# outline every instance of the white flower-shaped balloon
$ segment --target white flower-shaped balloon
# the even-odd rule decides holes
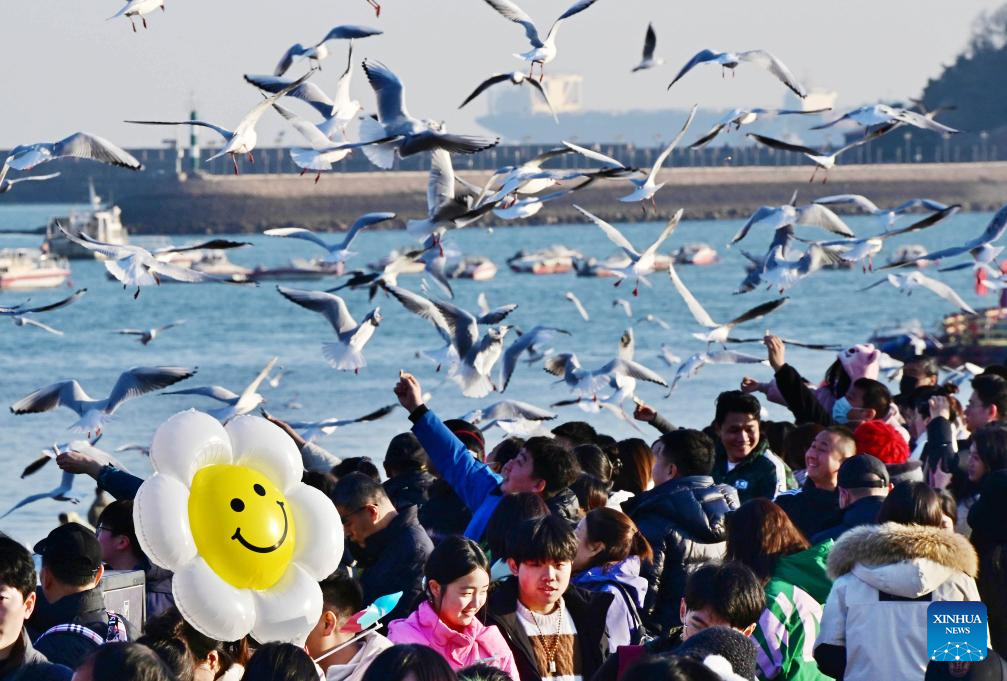
[[[234,641],[250,633],[258,641],[302,642],[321,615],[322,597],[318,583],[337,568],[343,552],[343,532],[335,505],[320,491],[301,483],[302,462],[295,444],[283,431],[263,418],[245,415],[231,420],[226,427],[207,414],[191,410],[176,414],[161,425],[155,433],[149,453],[155,473],[141,485],[134,502],[134,523],[140,546],[153,563],[174,572],[171,589],[182,616],[199,631],[217,640]]]

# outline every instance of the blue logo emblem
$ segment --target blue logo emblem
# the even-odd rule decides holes
[[[930,660],[938,661],[979,661],[985,658],[987,651],[987,607],[979,601],[939,601],[930,603],[927,612],[927,643]]]

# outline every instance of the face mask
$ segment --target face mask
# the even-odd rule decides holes
[[[847,398],[844,396],[835,401],[832,412],[832,419],[838,424],[845,425],[848,421],[848,416],[852,406]]]

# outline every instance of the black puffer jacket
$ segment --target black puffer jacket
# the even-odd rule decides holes
[[[1007,512],[1007,470],[999,470],[987,474],[981,482],[981,495],[969,511],[968,522],[972,529],[971,539],[979,556],[980,566],[977,584],[982,601],[987,605],[989,633],[994,649],[1000,651],[1007,650],[1007,594],[1003,588],[1007,580],[1007,527],[1004,522]]]
[[[575,494],[567,487],[560,490],[553,496],[545,499],[547,506],[552,514],[560,517],[566,520],[575,526],[581,517],[579,503]]]
[[[740,506],[737,491],[729,485],[715,484],[711,476],[686,476],[670,480],[625,502],[622,508],[633,520],[650,543],[654,553],[653,561],[644,564],[641,575],[647,579],[649,586],[644,608],[647,626],[657,633],[662,633],[679,624],[679,606],[684,590],[688,567],[722,556],[726,547],[726,515]]]

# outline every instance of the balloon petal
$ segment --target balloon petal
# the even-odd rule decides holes
[[[188,487],[196,471],[207,465],[233,463],[232,448],[227,432],[217,420],[207,414],[190,409],[176,414],[160,425],[153,438],[150,450],[150,458],[155,471],[172,476]]]
[[[270,478],[272,482],[286,494],[290,492],[300,482],[303,470],[303,464],[298,450],[292,439],[277,426],[260,417],[245,415],[231,420],[225,428],[232,444],[236,464],[257,469]]]
[[[302,646],[307,636],[317,623],[322,611],[322,595],[317,581],[303,569],[293,564],[277,584],[267,590],[253,592],[256,606],[256,620],[251,633],[257,642],[287,642]]]
[[[175,571],[196,557],[197,551],[189,525],[188,504],[189,490],[174,477],[156,473],[141,485],[134,498],[133,518],[136,537],[145,555],[156,565],[170,571]]]
[[[317,581],[322,581],[338,568],[344,549],[344,532],[337,512],[331,500],[321,490],[299,483],[287,496],[288,503],[291,510],[298,537],[291,560],[299,565]]]
[[[251,631],[256,619],[256,603],[251,591],[233,587],[218,577],[202,559],[198,557],[175,573],[172,580],[172,591],[176,605],[185,620],[205,636],[221,641],[232,641],[240,639]]]

